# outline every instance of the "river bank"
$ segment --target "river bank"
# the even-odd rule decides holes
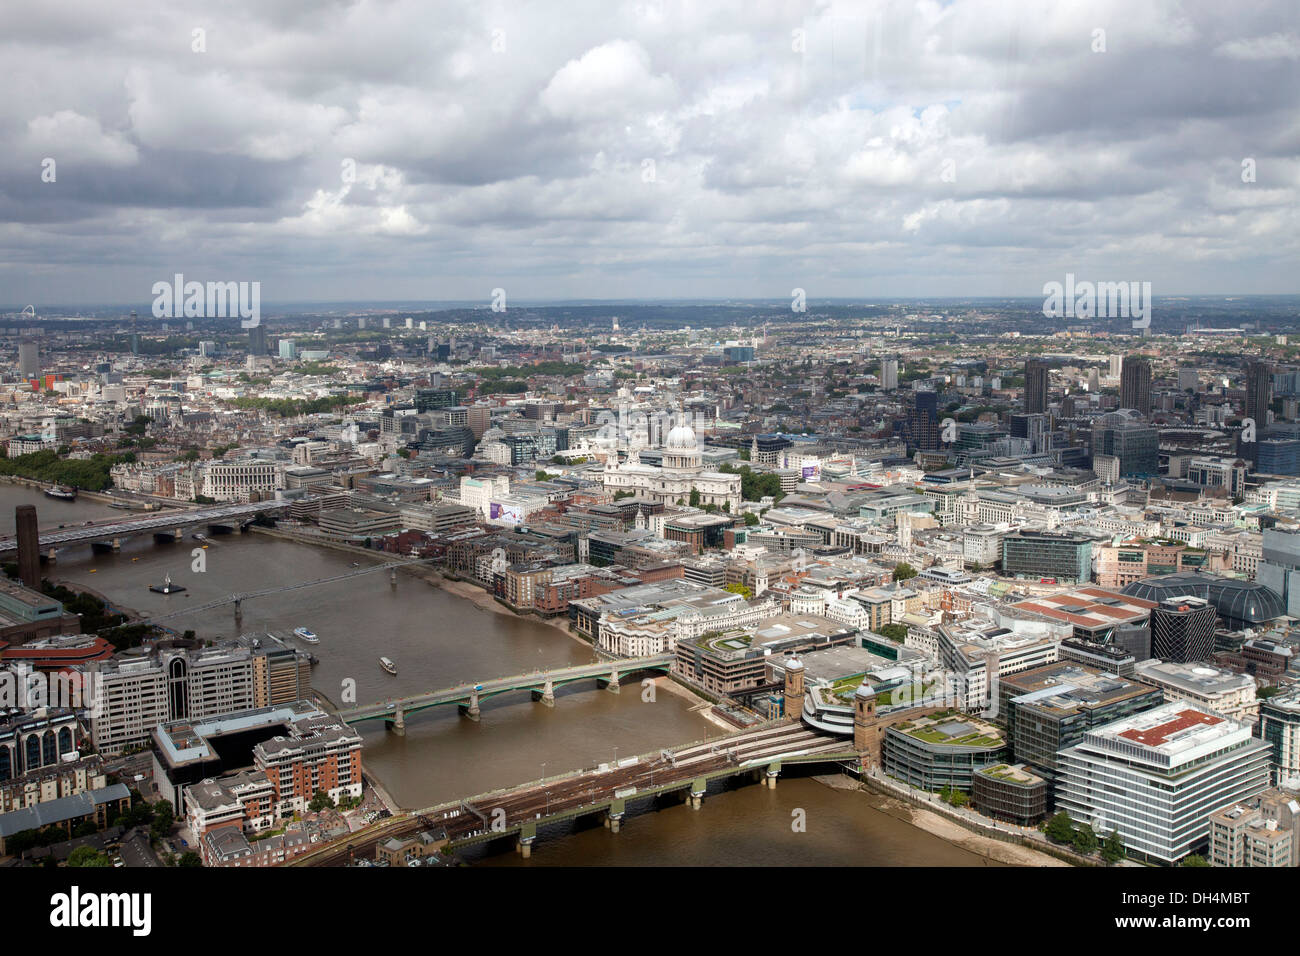
[[[443,575],[441,579],[441,586],[450,593],[466,599],[475,604],[478,608],[518,619],[527,619],[557,630],[587,648],[592,648],[592,644],[584,638],[570,630],[567,616],[562,615],[550,617],[532,614],[520,614],[498,601],[484,588],[470,581]]]

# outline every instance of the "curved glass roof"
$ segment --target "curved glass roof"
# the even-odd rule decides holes
[[[1133,583],[1122,589],[1123,594],[1155,602],[1186,595],[1204,598],[1214,605],[1218,614],[1225,618],[1249,624],[1262,624],[1283,615],[1285,610],[1281,597],[1261,584],[1223,577],[1206,572],[1182,572],[1148,578]]]

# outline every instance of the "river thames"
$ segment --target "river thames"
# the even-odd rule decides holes
[[[93,589],[119,605],[208,639],[306,627],[320,636],[320,644],[305,647],[321,661],[313,670],[313,688],[338,703],[346,680],[355,681],[358,703],[457,684],[594,660],[591,649],[554,626],[497,611],[402,573],[393,588],[386,570],[245,601],[239,626],[230,605],[198,614],[185,609],[239,593],[330,577],[367,567],[365,558],[254,533],[213,538],[204,554],[204,571],[193,571],[195,541],[156,543],[151,536],[128,540],[117,554],[93,554],[88,547],[66,548],[43,573],[52,580]],[[718,736],[726,731],[699,714],[697,699],[659,687],[650,702],[636,685],[616,694],[597,689],[593,680],[557,690],[554,709],[535,703],[523,692],[484,701],[480,722],[460,717],[455,707],[435,708],[408,718],[406,737],[393,736],[380,725],[362,724],[364,765],[402,807],[421,807],[623,757]],[[810,779],[783,779],[774,792],[755,785],[710,795],[699,812],[680,805],[630,818],[622,833],[563,827],[543,832],[532,859],[522,862],[512,853],[470,858],[489,865],[837,865],[996,865],[880,810],[875,795],[837,790]],[[36,504],[42,530],[123,516],[127,513],[90,500],[57,502],[30,488],[0,484],[0,531],[12,534],[15,505]],[[166,576],[188,589],[183,594],[161,595],[147,590]],[[393,659],[399,674],[390,676],[379,667],[380,655]],[[791,829],[793,810],[806,813],[806,830]]]

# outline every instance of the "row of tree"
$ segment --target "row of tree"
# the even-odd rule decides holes
[[[1122,840],[1117,831],[1112,831],[1103,842],[1089,824],[1076,824],[1065,811],[1060,811],[1050,819],[1044,829],[1045,835],[1054,843],[1071,846],[1074,851],[1082,855],[1089,855],[1100,850],[1101,858],[1108,864],[1114,864],[1126,858],[1127,852]]]
[[[103,491],[112,485],[110,470],[113,465],[123,461],[134,460],[134,456],[120,456],[96,454],[86,459],[61,459],[56,449],[46,449],[12,458],[0,457],[0,475],[16,476],[38,481],[68,485],[91,491]]]

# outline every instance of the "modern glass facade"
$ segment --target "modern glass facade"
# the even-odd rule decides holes
[[[969,792],[972,787],[972,775],[981,767],[1006,761],[1010,754],[1005,741],[990,728],[991,733],[979,733],[979,725],[957,720],[930,727],[889,727],[883,740],[882,756],[885,773],[916,788],[935,791],[948,787]]]
[[[1058,534],[1030,531],[1022,531],[1003,537],[1002,567],[1005,575],[1043,577],[1072,582],[1090,580],[1091,574],[1092,541],[1086,536],[1068,533]]]

